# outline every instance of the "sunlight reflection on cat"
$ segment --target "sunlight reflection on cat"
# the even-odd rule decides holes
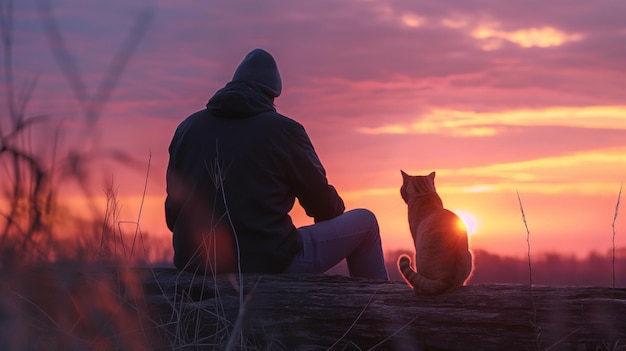
[[[467,235],[472,235],[476,234],[478,226],[478,222],[475,216],[467,211],[463,210],[453,210],[454,213],[458,215],[461,219],[467,230]]]

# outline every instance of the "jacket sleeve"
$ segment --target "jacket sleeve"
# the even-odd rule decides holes
[[[180,177],[178,168],[180,163],[180,157],[186,153],[180,151],[179,138],[179,131],[177,130],[168,149],[170,156],[166,173],[166,188],[165,211],[165,215],[167,227],[173,232],[175,224],[182,208],[183,202],[186,196],[184,185],[185,183]]]
[[[167,194],[165,202],[165,215],[167,227],[173,232],[176,221],[181,210],[180,196],[177,196],[179,192],[178,187],[178,183],[174,175],[173,171],[168,169],[167,176],[167,184],[166,188]]]
[[[344,203],[334,187],[328,183],[325,170],[321,163],[305,130],[301,125],[297,124],[290,132],[290,146],[289,144],[291,163],[290,172],[289,176],[296,196],[300,204],[304,209],[307,215],[313,218],[315,222],[331,219],[343,213],[345,209]]]

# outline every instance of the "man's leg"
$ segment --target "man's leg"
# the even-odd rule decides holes
[[[382,249],[378,224],[375,216],[371,211],[364,209],[357,209],[346,212],[338,217],[311,225],[299,228],[299,232],[303,239],[303,250],[285,271],[285,273],[322,273],[333,267],[343,259],[346,259],[351,276],[388,280]]]

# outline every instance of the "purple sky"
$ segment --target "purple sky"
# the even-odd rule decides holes
[[[283,95],[276,100],[278,111],[301,122],[309,133],[332,181],[351,207],[370,207],[378,216],[387,248],[411,247],[405,207],[398,194],[401,169],[413,174],[437,171],[437,186],[447,207],[472,214],[479,225],[472,244],[495,251],[517,254],[525,252],[525,235],[515,191],[520,191],[538,249],[580,253],[608,249],[613,215],[620,184],[626,177],[626,26],[626,2],[610,0],[589,2],[555,1],[288,1],[123,1],[32,0],[15,2],[12,16],[14,81],[17,91],[36,78],[36,88],[27,108],[27,115],[45,115],[63,130],[63,147],[97,151],[121,149],[143,163],[131,168],[102,157],[91,162],[94,194],[101,194],[102,180],[115,176],[129,219],[136,215],[149,153],[152,157],[143,227],[151,232],[167,234],[162,215],[167,147],[175,127],[185,116],[202,108],[213,92],[228,82],[241,59],[253,48],[261,47],[275,55],[283,80]],[[89,114],[116,57],[130,38],[135,39],[128,62],[99,114]],[[51,17],[62,37],[62,47],[51,35]],[[128,36],[135,25],[145,29],[144,35]],[[74,80],[68,80],[67,62],[73,62]],[[59,49],[65,47],[64,68],[59,63]],[[2,109],[1,126],[8,126],[7,111]],[[618,231],[626,232],[625,220],[618,218]],[[307,223],[297,211],[296,223]],[[626,245],[623,234],[617,244]],[[6,84],[0,91],[5,97]]]

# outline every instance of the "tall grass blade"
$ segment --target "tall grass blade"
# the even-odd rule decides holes
[[[130,256],[132,260],[135,247],[136,240],[138,235],[140,226],[140,221],[146,195],[148,182],[150,172],[151,160],[152,156],[150,152],[149,156],[146,174],[143,192],[142,195],[137,220],[135,231],[133,238],[133,242],[131,248]],[[143,240],[141,240],[142,246],[143,244]],[[144,254],[146,251],[144,246],[144,248]]]
[[[617,219],[620,202],[623,184],[624,183],[621,183],[614,214],[612,225],[612,289],[615,289],[616,281],[615,267],[616,253],[615,239],[616,235],[615,224]]]
[[[332,350],[338,345],[340,341],[344,339],[353,328],[360,319],[366,310],[371,304],[374,298],[378,291],[378,288],[371,296],[370,298],[353,322],[339,339],[335,341],[335,343],[330,346],[327,350]]]
[[[523,222],[526,230],[527,253],[528,259],[529,277],[529,281],[530,289],[532,292],[532,271],[531,256],[530,233],[526,219],[520,195],[517,189],[516,190],[519,204]]]

